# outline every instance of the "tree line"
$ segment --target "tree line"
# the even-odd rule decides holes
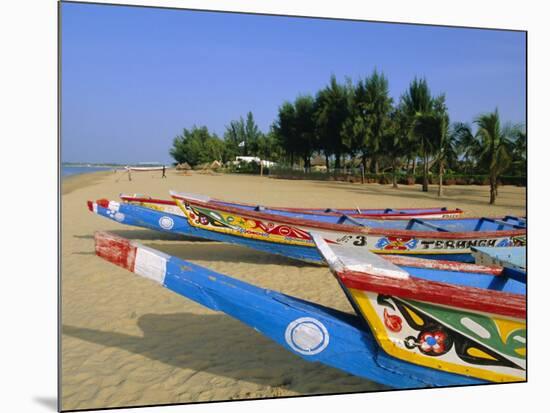
[[[365,172],[391,172],[393,184],[397,188],[397,177],[402,174],[415,175],[421,170],[423,191],[428,191],[429,175],[435,172],[439,180],[439,195],[441,195],[443,175],[447,173],[488,174],[490,187],[490,204],[494,203],[498,192],[498,178],[503,174],[526,176],[526,134],[522,124],[502,123],[497,109],[473,118],[473,125],[450,121],[445,94],[433,95],[425,78],[415,78],[396,102],[389,94],[388,81],[384,74],[374,70],[371,75],[354,83],[349,79],[340,84],[334,75],[325,87],[313,95],[299,95],[292,101],[286,101],[279,107],[277,116],[266,134],[260,131],[250,111],[245,118],[231,121],[227,126],[222,140],[204,126],[184,129],[183,134],[176,137],[170,152],[176,162],[187,162],[192,166],[213,160],[232,161],[239,155],[252,155],[290,166],[299,165],[307,171],[311,169],[313,156],[324,156],[326,170],[339,169],[350,164],[357,165]]]

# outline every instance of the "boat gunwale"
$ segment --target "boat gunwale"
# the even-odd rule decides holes
[[[502,275],[504,267],[496,265],[483,265],[472,263],[466,263],[458,261],[439,259],[435,260],[411,256],[395,255],[387,254],[384,258],[396,265],[403,267],[423,268],[433,270],[440,270],[454,272],[475,273],[483,275],[498,276]],[[174,216],[176,219],[188,220],[182,210],[182,215],[175,215],[171,212],[161,211],[150,208],[146,206],[129,203],[121,203],[118,208],[122,206],[136,208],[143,208],[149,213]],[[94,201],[87,201],[88,209],[98,215],[103,215],[94,210],[94,204],[108,210],[110,201],[105,198]],[[124,211],[126,215],[132,216],[132,212]]]
[[[381,228],[372,228],[349,226],[345,226],[340,224],[326,223],[316,221],[278,215],[255,211],[250,211],[234,207],[216,204],[212,202],[204,202],[195,200],[171,193],[171,196],[176,199],[187,202],[188,204],[212,209],[230,213],[243,215],[252,218],[261,219],[280,223],[300,226],[322,230],[360,234],[388,236],[402,236],[419,238],[438,239],[469,239],[492,238],[523,235],[526,234],[526,229],[507,230],[495,231],[474,231],[452,232],[404,230]]]
[[[524,294],[513,293],[474,287],[463,286],[437,281],[426,280],[411,276],[406,279],[400,279],[344,269],[345,270],[334,272],[346,287],[368,292],[399,297],[402,298],[486,313],[521,319],[526,319],[526,298]]]
[[[450,215],[457,214],[461,215],[465,212],[460,208],[450,209],[431,207],[425,208],[402,208],[409,211],[425,211],[423,212],[399,213],[383,214],[355,213],[345,214],[356,218],[361,217],[370,218],[382,220],[389,219],[395,220],[397,217],[401,220],[411,219],[414,217],[424,216],[429,217],[433,215]],[[276,211],[296,213],[301,213],[305,215],[314,215],[341,216],[345,213],[331,212],[325,212],[325,208],[296,208],[269,206],[265,206],[266,209]],[[123,201],[146,202],[170,205],[176,205],[175,201],[152,198],[135,197],[130,195],[121,194],[120,197]],[[209,201],[218,204],[231,204],[242,205],[248,207],[257,207],[258,205],[242,202],[218,200],[219,199],[212,199]],[[371,209],[374,210],[383,210],[384,208]],[[439,219],[449,219],[443,217]],[[369,209],[365,209],[367,212]],[[400,210],[400,208],[395,209]]]

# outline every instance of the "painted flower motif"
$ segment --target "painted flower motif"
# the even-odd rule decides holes
[[[199,220],[202,225],[206,225],[208,224],[208,220],[207,217],[203,216],[201,216],[200,215]]]
[[[446,346],[447,336],[444,332],[440,331],[435,331],[431,332],[425,332],[421,334],[418,341],[419,341],[420,350],[425,353],[437,355],[445,353],[447,350]]]
[[[384,314],[383,312],[384,319],[384,323],[389,330],[393,332],[397,332],[401,331],[402,327],[402,319],[397,315],[390,315],[384,307]]]

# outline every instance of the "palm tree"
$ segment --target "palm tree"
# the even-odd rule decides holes
[[[346,153],[348,149],[345,144],[344,139],[344,128],[343,126],[349,115],[349,88],[338,83],[335,76],[331,76],[329,85],[317,93],[315,104],[316,126],[322,149],[325,154],[328,170],[328,159],[330,155],[335,155],[335,168],[340,168],[341,162],[341,156]]]
[[[475,119],[478,129],[476,134],[481,146],[479,157],[480,164],[489,170],[490,194],[490,204],[494,204],[498,193],[498,177],[511,164],[511,144],[513,136],[517,136],[519,129],[519,125],[508,125],[502,128],[497,108],[494,112],[481,115]]]
[[[388,127],[385,129],[386,133],[381,141],[380,149],[382,153],[390,159],[392,171],[392,184],[393,188],[397,188],[397,177],[401,163],[401,157],[407,155],[409,143],[408,134],[408,119],[402,107],[398,106],[391,113],[389,117],[390,121]]]
[[[422,191],[427,192],[428,190],[429,155],[435,150],[432,141],[432,136],[438,136],[438,127],[433,113],[434,101],[431,96],[426,80],[415,78],[411,83],[409,88],[401,98],[401,103],[409,120],[409,135],[412,141],[416,143],[418,149],[423,158],[423,182]]]
[[[456,146],[458,153],[462,156],[464,167],[470,170],[470,171],[476,167],[476,162],[479,158],[482,150],[481,144],[478,138],[472,131],[471,126],[468,124],[458,122],[454,124],[453,131],[453,135],[456,141]]]
[[[278,117],[271,127],[274,135],[280,146],[284,149],[285,155],[289,158],[291,167],[294,167],[294,157],[298,152],[296,136],[296,111],[294,105],[286,100],[279,108],[278,113]]]
[[[527,165],[526,161],[527,153],[527,139],[525,131],[520,129],[518,130],[514,140],[512,144],[513,170],[514,174],[525,176],[526,174],[526,169]]]
[[[390,120],[389,116],[392,109],[392,99],[389,95],[389,89],[387,80],[383,73],[380,75],[375,69],[371,76],[366,79],[365,84],[365,101],[366,117],[365,121],[368,126],[368,146],[372,155],[372,161],[374,172],[378,174],[378,159],[382,138],[386,135]]]
[[[342,130],[345,141],[353,153],[353,155],[360,153],[363,170],[367,171],[367,158],[369,154],[368,145],[368,126],[366,120],[366,92],[363,80],[359,80],[355,86],[347,84],[349,89],[348,98],[348,105],[350,109],[349,115],[342,126]]]
[[[295,114],[295,128],[297,144],[296,142],[297,149],[303,160],[305,171],[310,170],[311,166],[311,156],[317,145],[315,131],[315,103],[313,98],[307,94],[303,96],[298,96],[294,102]]]
[[[439,185],[438,188],[438,196],[441,197],[443,193],[443,175],[446,166],[451,160],[456,159],[455,145],[456,141],[450,130],[450,122],[444,95],[441,95],[433,101],[433,121],[435,124],[435,130],[436,134],[433,137],[432,144],[435,149],[436,147],[436,159],[439,165],[438,176]]]

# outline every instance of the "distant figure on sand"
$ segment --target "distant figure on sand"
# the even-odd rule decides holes
[[[165,173],[166,169],[165,165],[163,165],[162,172],[162,178],[166,178],[166,174]]]

